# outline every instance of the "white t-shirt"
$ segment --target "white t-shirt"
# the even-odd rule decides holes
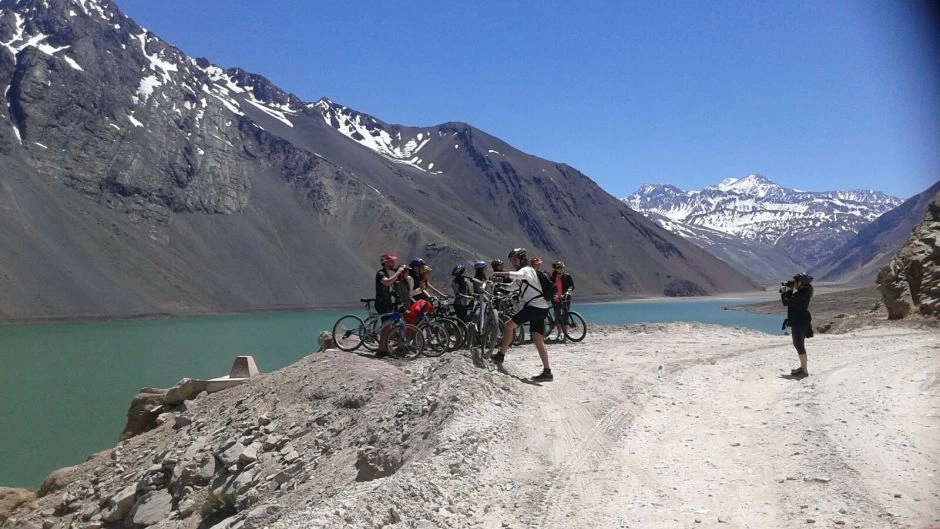
[[[512,279],[515,287],[521,289],[520,302],[521,307],[529,306],[546,309],[549,308],[549,301],[543,298],[540,292],[540,283],[535,269],[530,266],[525,266],[517,271],[509,271],[508,276]]]

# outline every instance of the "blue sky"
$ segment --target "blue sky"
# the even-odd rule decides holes
[[[477,0],[470,1],[116,0],[120,8],[140,24],[193,57],[203,56],[221,67],[235,66],[263,75],[307,102],[324,97],[392,123],[423,127],[450,121],[465,121],[528,153],[576,167],[616,197],[628,195],[644,182],[673,184],[689,190],[758,172],[785,186],[815,191],[871,187],[906,199],[940,179],[940,46],[937,13],[924,1],[729,1],[541,1]]]

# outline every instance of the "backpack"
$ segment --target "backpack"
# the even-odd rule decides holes
[[[543,298],[548,301],[552,301],[556,293],[556,284],[550,279],[546,273],[539,270],[535,270],[539,281],[539,290]]]

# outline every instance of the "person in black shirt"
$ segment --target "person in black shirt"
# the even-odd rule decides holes
[[[792,281],[786,283],[780,288],[781,300],[783,305],[787,306],[787,317],[785,324],[790,325],[792,341],[800,361],[800,367],[791,370],[791,375],[801,377],[809,376],[807,364],[808,360],[805,344],[805,339],[813,336],[811,313],[807,310],[814,291],[812,284],[813,277],[805,273],[801,273],[794,276]]]
[[[402,303],[407,303],[411,300],[404,299],[403,295],[407,297],[407,285],[403,288],[398,288],[402,283],[402,279],[407,273],[407,267],[402,266],[396,267],[397,257],[390,253],[383,253],[380,257],[381,268],[375,275],[375,310],[380,314],[390,313],[399,309]],[[381,358],[389,355],[388,344],[392,328],[390,324],[385,324],[380,331],[379,343],[375,356]],[[384,323],[389,320],[391,316],[385,316],[381,318]]]
[[[452,282],[452,288],[454,292],[454,302],[453,307],[456,314],[462,321],[467,322],[469,319],[469,310],[472,303],[473,287],[472,283],[466,273],[466,267],[462,264],[457,264],[452,271],[452,275],[454,278]]]

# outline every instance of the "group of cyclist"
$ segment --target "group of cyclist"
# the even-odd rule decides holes
[[[531,379],[535,381],[552,381],[553,377],[545,344],[545,321],[549,308],[554,308],[559,340],[565,336],[565,319],[560,317],[562,311],[567,310],[574,285],[573,279],[565,270],[565,263],[557,259],[552,265],[553,271],[549,279],[555,284],[555,294],[550,302],[541,295],[539,276],[542,260],[538,257],[527,258],[526,248],[514,248],[507,256],[515,271],[505,271],[503,259],[494,259],[488,264],[482,260],[473,262],[474,276],[470,276],[465,264],[458,264],[451,270],[454,297],[453,308],[458,317],[464,321],[468,321],[474,297],[484,286],[487,281],[494,283],[496,289],[517,293],[518,309],[505,324],[499,350],[489,358],[498,365],[503,362],[517,326],[529,324],[531,337],[543,365],[543,371]],[[412,259],[407,266],[397,264],[398,257],[391,253],[383,253],[380,257],[381,268],[375,275],[375,308],[379,314],[390,313],[420,300],[430,301],[432,293],[441,298],[448,297],[430,283],[432,269],[420,258]],[[376,357],[388,357],[388,342],[392,327],[387,324],[381,329]],[[487,276],[487,267],[492,268]]]

